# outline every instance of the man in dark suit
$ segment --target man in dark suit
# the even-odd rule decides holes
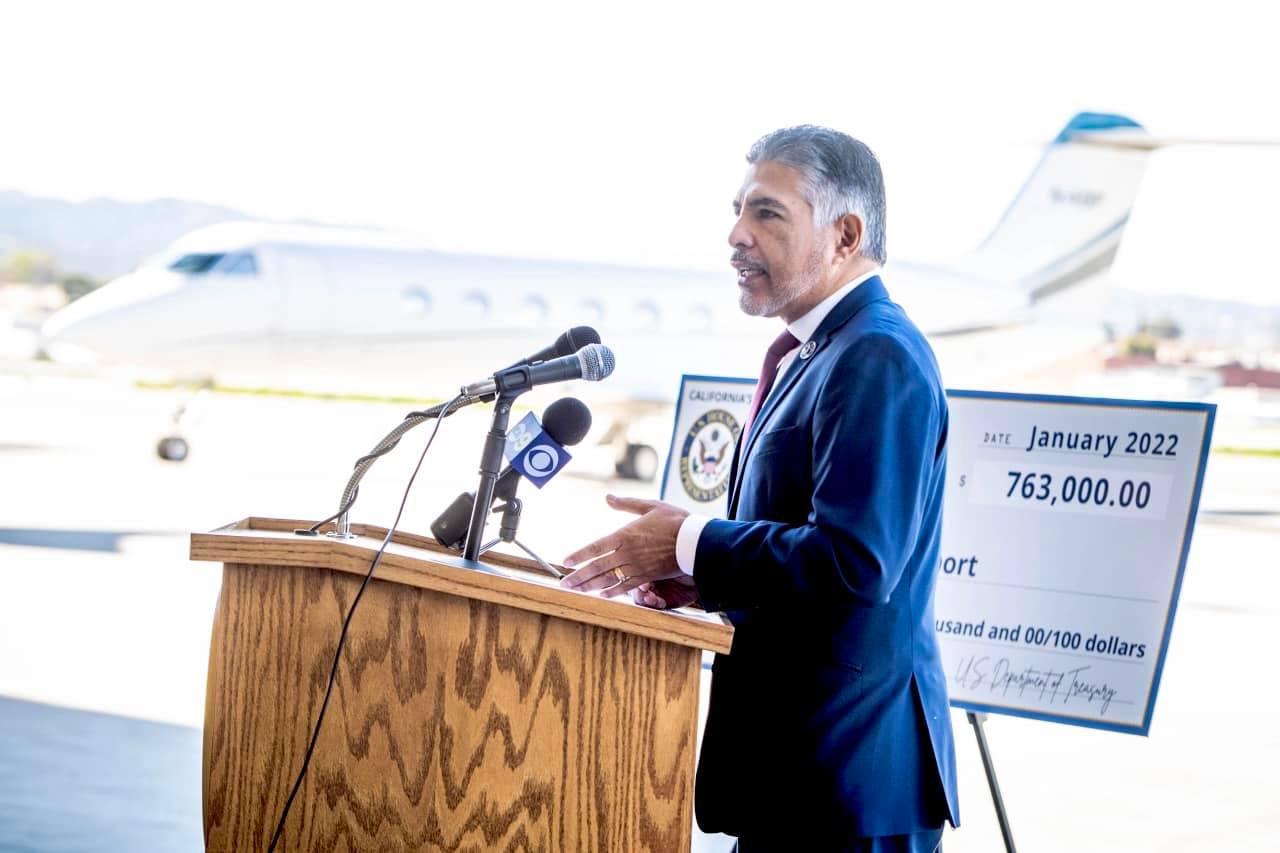
[[[867,146],[839,132],[806,126],[769,133],[750,149],[746,180],[734,201],[736,221],[729,237],[744,312],[781,318],[788,326],[769,349],[731,471],[728,520],[703,519],[661,502],[609,497],[611,506],[640,515],[633,523],[569,556],[568,588],[632,594],[638,603],[661,608],[698,600],[707,609],[724,611],[736,626],[732,653],[717,656],[697,779],[696,812],[701,828],[736,835],[741,853],[768,850],[936,851],[945,821],[958,824],[953,742],[945,682],[933,625],[933,590],[938,565],[948,414],[936,361],[925,339],[888,294],[877,273],[884,260],[884,192],[880,166]]]

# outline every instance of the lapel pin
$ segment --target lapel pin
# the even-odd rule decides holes
[[[799,359],[806,360],[812,356],[816,350],[817,346],[816,341],[810,340],[803,345],[799,354]]]

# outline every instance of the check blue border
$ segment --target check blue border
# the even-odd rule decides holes
[[[1166,617],[1165,627],[1141,725],[1111,723],[1065,715],[1023,710],[994,705],[956,700],[950,702],[952,707],[971,711],[1000,714],[1144,736],[1148,736],[1178,604],[1206,470],[1217,406],[1209,403],[1121,399],[947,389],[947,398],[1000,400],[1018,402],[1044,402],[1091,406],[1201,412],[1206,416],[1194,489],[1184,530],[1182,548]]]
[[[669,446],[668,455],[664,461],[663,474],[659,495],[659,500],[665,500],[671,463],[671,457],[675,452],[677,437],[677,430],[684,401],[684,395],[686,384],[693,381],[706,382],[722,382],[730,384],[743,384],[754,385],[757,380],[751,378],[718,376],[691,374],[682,374],[678,391],[672,425],[672,432]]]

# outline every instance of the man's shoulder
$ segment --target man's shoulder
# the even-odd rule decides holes
[[[927,373],[937,373],[936,361],[927,339],[899,305],[886,298],[868,304],[839,329],[835,329],[830,339],[841,359],[857,359],[874,358],[910,366]]]

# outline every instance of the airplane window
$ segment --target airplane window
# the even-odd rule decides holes
[[[223,253],[212,254],[207,253],[185,255],[170,265],[169,269],[193,275],[203,274],[208,271],[224,257]]]
[[[638,326],[643,327],[652,327],[657,325],[659,318],[659,311],[657,306],[652,300],[644,300],[637,303],[635,307],[635,320]]]
[[[690,327],[697,330],[708,330],[713,326],[712,317],[712,312],[706,305],[698,304],[691,307],[688,315]]]
[[[423,315],[430,313],[432,305],[431,295],[423,287],[410,286],[402,290],[401,301],[407,311]]]
[[[536,295],[530,295],[525,298],[521,307],[521,313],[525,315],[527,319],[536,322],[544,321],[548,316],[550,309],[548,303],[543,297]]]
[[[256,275],[258,271],[254,254],[246,252],[230,256],[219,268],[220,272],[230,275],[245,275],[249,276]]]
[[[489,312],[490,306],[490,299],[484,294],[477,291],[473,291],[465,296],[462,301],[462,306],[463,312],[466,316],[477,317],[484,316]]]

